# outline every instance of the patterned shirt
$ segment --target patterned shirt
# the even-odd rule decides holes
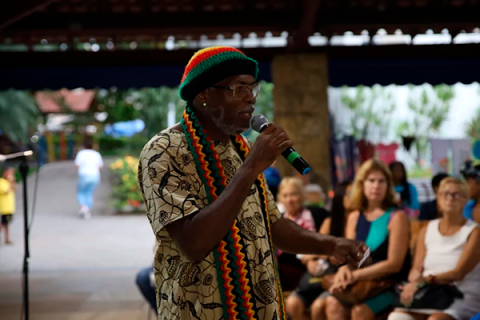
[[[141,154],[138,175],[138,180],[146,206],[147,214],[156,238],[154,269],[157,292],[157,303],[159,319],[177,319],[218,320],[223,317],[223,307],[217,280],[216,268],[213,251],[200,262],[196,263],[188,259],[177,244],[172,239],[165,226],[186,216],[196,213],[208,204],[204,186],[198,174],[184,134],[173,129],[167,129],[158,134],[147,143]],[[255,318],[271,320],[278,318],[278,299],[275,287],[275,268],[268,237],[268,231],[261,214],[260,200],[256,186],[253,184],[250,192],[237,216],[238,224],[247,252],[246,260],[249,266],[255,313]],[[232,142],[225,144],[215,143],[215,147],[225,171],[228,183],[243,163]],[[271,224],[277,221],[281,216],[276,207],[273,196],[267,188],[268,206]]]

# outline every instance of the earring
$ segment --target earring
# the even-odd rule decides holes
[[[204,102],[203,105],[205,108],[207,106],[206,102]]]

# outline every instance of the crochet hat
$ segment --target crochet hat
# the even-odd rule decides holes
[[[224,46],[217,46],[203,49],[195,53],[185,68],[179,89],[179,94],[182,99],[186,101],[192,101],[196,95],[209,87],[222,80],[231,76],[245,74],[252,75],[256,80],[258,75],[258,63],[253,59],[248,57],[242,52],[236,48]]]

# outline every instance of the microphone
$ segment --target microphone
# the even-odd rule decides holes
[[[311,171],[311,168],[307,162],[291,147],[282,152],[282,156],[300,173],[304,175]],[[269,125],[268,119],[263,115],[257,115],[251,118],[251,125],[252,129],[260,133]]]
[[[3,162],[9,159],[32,156],[33,155],[33,151],[32,150],[28,150],[28,151],[19,152],[11,154],[5,155],[0,154],[0,162]]]

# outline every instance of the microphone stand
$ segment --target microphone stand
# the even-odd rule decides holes
[[[29,167],[28,163],[27,156],[21,156],[21,162],[19,168],[23,183],[23,193],[24,232],[24,247],[23,272],[23,305],[24,309],[23,309],[25,320],[29,320],[29,277],[28,279],[29,271],[29,260],[30,256],[29,245],[29,234],[28,215],[27,178]]]
[[[27,179],[29,168],[27,157],[33,155],[33,150],[29,150],[6,155],[0,155],[0,163],[9,159],[20,158],[21,162],[19,166],[19,169],[23,183],[24,225],[24,248],[23,271],[22,269],[23,277],[23,309],[24,319],[27,320],[29,319],[29,260],[30,256],[29,243],[29,233],[28,210],[28,190]]]

